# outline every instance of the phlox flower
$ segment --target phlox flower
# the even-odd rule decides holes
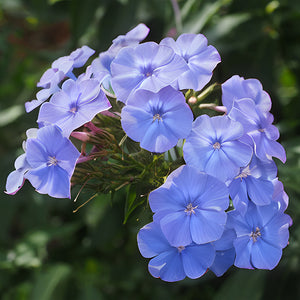
[[[252,156],[252,148],[239,140],[243,135],[244,133],[242,125],[238,122],[231,120],[226,116],[216,116],[211,118],[206,115],[201,115],[194,121],[192,130],[190,134],[187,138],[183,148],[184,159],[187,164],[218,178],[223,181],[231,180],[239,174],[240,168],[247,166]]]
[[[107,51],[100,53],[98,58],[94,59],[91,65],[93,74],[93,77],[97,79],[101,83],[105,90],[113,94],[114,93],[111,86],[111,69],[110,67],[112,62],[120,50],[125,47],[134,47],[138,44],[145,39],[149,32],[149,28],[145,25],[141,23],[124,35],[121,35],[114,39],[112,44]]]
[[[94,116],[102,111],[109,109],[111,106],[105,95],[101,89],[98,81],[94,79],[85,80],[77,82],[70,79],[63,83],[61,91],[58,92],[51,97],[50,102],[45,103],[41,106],[38,118],[38,123],[53,124],[58,125],[63,131],[65,136],[69,136],[72,131],[87,122],[91,121]]]
[[[36,96],[38,98],[31,101],[25,103],[26,112],[30,112],[41,104],[45,101],[53,94],[59,90],[59,86],[58,85],[65,76],[75,79],[77,79],[72,72],[74,68],[78,68],[83,66],[91,55],[93,55],[95,51],[87,46],[84,45],[74,51],[68,56],[61,57],[57,59],[52,63],[51,68],[45,71],[40,80],[37,84],[37,88],[38,87],[44,88],[38,92]]]
[[[30,182],[37,191],[42,194],[46,194],[56,198],[70,198],[70,180],[74,170],[76,162],[80,154],[70,140],[63,136],[60,128],[54,125],[50,125],[39,129],[37,133],[37,137],[28,139],[26,143],[26,159],[31,168],[25,173],[24,178],[29,180]]]
[[[214,177],[201,172],[194,168],[189,166],[183,165],[170,174],[163,185],[150,193],[149,198],[149,203],[150,207],[154,213],[153,219],[160,224],[162,231],[171,245],[176,247],[189,245],[193,242],[197,244],[203,244],[218,240],[221,236],[224,230],[227,216],[225,212],[229,204],[228,190],[225,184]]]
[[[220,56],[216,49],[212,46],[207,44],[207,40],[205,36],[201,34],[189,34],[185,33],[180,35],[176,41],[172,38],[168,37],[163,39],[159,44],[171,47],[175,52],[177,54],[184,58],[188,66],[188,70],[179,76],[177,80],[177,88],[181,90],[184,89],[192,89],[198,91],[202,89],[210,80],[212,76],[212,72],[216,65],[221,61]]]
[[[234,102],[235,101],[241,99],[248,98],[253,100],[256,107],[264,113],[269,112],[271,108],[272,103],[269,95],[265,90],[264,92],[262,85],[259,80],[251,78],[252,79],[245,79],[237,75],[232,76],[232,77],[222,84],[222,101],[224,106],[226,106],[228,111],[230,111]]]
[[[277,167],[273,160],[265,161],[258,159],[254,154],[249,165],[241,169],[239,175],[236,176],[229,185],[229,190],[231,198],[232,198],[234,207],[242,214],[246,214],[249,198],[255,205],[265,205],[270,204],[273,198],[274,186],[272,180],[276,178],[277,172]]]
[[[16,194],[21,188],[23,185],[25,181],[24,175],[31,167],[27,161],[26,157],[26,153],[22,153],[17,159],[16,159],[14,164],[15,168],[15,170],[10,173],[7,178],[6,185],[6,189],[5,193],[12,195]],[[31,128],[26,131],[27,140],[29,138],[36,138],[38,129],[36,128]],[[24,152],[26,152],[26,141],[23,141],[22,146]]]
[[[273,156],[278,158],[284,163],[286,159],[285,149],[276,141],[279,137],[279,130],[273,125],[274,117],[269,111],[271,107],[271,101],[269,96],[266,92],[262,90],[262,87],[258,80],[252,79],[245,80],[242,78],[237,76],[233,76],[222,85],[222,103],[226,106],[228,117],[243,124],[245,134],[244,141],[250,144],[254,149],[255,154],[262,160],[269,160]]]
[[[245,215],[243,216],[236,210],[228,212],[228,227],[235,230],[237,237],[235,241],[233,242],[236,253],[236,257],[234,265],[240,268],[244,268],[251,269],[255,268],[272,270],[278,263],[282,255],[282,248],[286,247],[288,243],[289,235],[288,229],[291,224],[291,218],[287,215],[279,211],[278,206],[276,202],[271,202],[271,204],[263,206],[257,206],[250,202],[249,201],[248,209]]]
[[[175,146],[180,138],[186,138],[192,127],[193,115],[191,110],[186,103],[185,98],[182,93],[173,89],[173,88],[169,86],[164,88],[157,93],[139,89],[129,97],[127,103],[123,108],[121,114],[121,123],[124,130],[129,137],[135,141],[140,142],[140,147],[152,152],[164,152]]]
[[[139,88],[151,91],[155,93],[164,87],[174,84],[176,79],[184,72],[188,70],[188,68],[183,58],[176,54],[170,47],[159,45],[154,42],[147,42],[138,45],[134,48],[126,47],[120,50],[115,59],[111,62],[112,86],[113,90],[118,100],[126,103],[129,95]]]
[[[22,186],[25,180],[28,179],[34,188],[41,194],[47,194],[53,197],[60,198],[70,198],[70,180],[74,170],[76,162],[80,154],[71,141],[62,135],[62,131],[56,125],[51,125],[38,129],[34,129],[27,131],[28,138],[24,144],[23,142],[25,153],[18,157],[15,163],[16,170],[8,175],[6,187],[6,193],[11,194],[15,194]]]
[[[198,278],[204,274],[213,262],[215,255],[215,251],[214,246],[210,243],[199,245],[192,243],[190,245],[174,247],[168,242],[160,228],[159,224],[153,222],[144,226],[139,232],[137,238],[139,250],[144,257],[149,258],[153,258],[149,261],[148,268],[149,272],[153,277],[160,278],[165,281],[173,282],[184,279],[186,276],[193,279]]]

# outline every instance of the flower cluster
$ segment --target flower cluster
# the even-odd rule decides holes
[[[138,188],[137,197],[149,193],[149,204],[153,214],[153,221],[140,229],[137,237],[139,250],[144,257],[151,258],[148,267],[151,275],[166,281],[177,281],[186,278],[198,278],[210,270],[221,277],[230,266],[252,269],[273,269],[278,263],[282,255],[282,249],[287,246],[292,219],[285,213],[289,199],[277,175],[277,169],[273,156],[285,162],[285,150],[277,141],[279,137],[278,129],[272,124],[271,99],[257,79],[246,79],[235,75],[221,85],[223,107],[213,103],[205,106],[223,114],[211,117],[205,114],[195,113],[211,87],[201,93],[212,77],[214,68],[222,61],[218,52],[202,34],[182,34],[177,39],[165,38],[158,44],[154,42],[141,42],[147,37],[149,30],[144,24],[140,24],[125,35],[117,37],[107,51],[103,52],[90,63],[85,72],[76,77],[73,70],[84,66],[94,51],[86,46],[73,51],[70,55],[57,59],[43,75],[37,86],[43,88],[37,94],[36,99],[26,103],[27,113],[41,104],[37,122],[40,128],[27,130],[27,140],[23,143],[24,153],[16,159],[14,171],[7,177],[7,194],[15,194],[27,178],[38,192],[58,198],[70,197],[71,178],[76,170],[94,177],[107,175],[106,182],[111,182],[110,188],[94,187],[98,191],[114,191],[126,185],[135,184]],[[81,154],[72,143],[70,136],[82,140]],[[159,178],[150,178],[161,174],[157,169],[151,173],[154,165],[163,171],[172,170],[168,177],[166,172]],[[88,173],[77,165],[89,162],[93,166]],[[97,119],[101,115],[106,120],[99,129]],[[92,143],[92,150],[87,154],[85,150],[86,143]],[[116,188],[112,186],[118,176],[121,184]],[[152,153],[146,160],[144,154],[148,151]],[[97,164],[102,166],[97,174]],[[159,158],[161,165],[155,165]],[[140,147],[136,151],[136,142]]]

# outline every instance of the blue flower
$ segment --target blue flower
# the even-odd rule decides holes
[[[49,195],[56,198],[70,198],[70,180],[74,170],[76,162],[80,155],[79,151],[75,147],[70,140],[63,136],[61,131],[56,125],[49,125],[38,130],[36,138],[29,138],[26,143],[26,160],[30,167],[28,171],[24,174],[24,178],[29,180],[33,187],[40,193]]]
[[[148,90],[156,93],[162,88],[176,83],[175,80],[184,72],[188,70],[188,68],[183,58],[177,55],[171,48],[151,42],[148,42],[138,45],[134,48],[128,47],[122,48],[111,64],[112,82],[113,90],[118,100],[126,103],[128,96],[138,88]]]
[[[265,113],[270,111],[271,107],[271,100],[269,94],[263,90],[262,84],[256,79],[245,79],[237,75],[232,76],[232,77],[222,84],[222,99],[223,105],[227,107],[228,113],[231,109],[233,104],[236,100],[247,98],[252,99],[254,102],[256,107],[260,110]]]
[[[160,228],[159,224],[153,222],[144,226],[139,232],[137,237],[139,250],[144,257],[148,258],[152,258],[148,265],[148,269],[152,276],[157,278],[161,278],[162,280],[172,282],[184,279],[186,276],[193,279],[198,278],[204,274],[213,262],[215,255],[215,250],[213,245],[209,243],[207,244],[197,245],[193,243],[189,245],[175,247],[170,245],[166,238],[164,236]]]
[[[93,74],[93,77],[97,79],[101,83],[105,90],[112,94],[114,93],[111,86],[111,63],[114,59],[120,50],[125,47],[135,47],[140,42],[145,39],[149,32],[149,28],[143,24],[139,24],[125,35],[121,35],[114,39],[112,44],[107,51],[100,53],[98,58],[94,59],[91,65]]]
[[[210,80],[212,76],[212,72],[216,65],[221,61],[220,56],[216,49],[212,46],[207,46],[207,41],[206,37],[201,34],[190,34],[184,33],[179,36],[176,42],[170,37],[163,39],[159,44],[171,47],[175,52],[177,54],[184,58],[188,66],[189,70],[180,75],[177,80],[178,84],[177,88],[181,90],[184,89],[192,89],[197,91],[202,89]]]
[[[25,181],[24,175],[31,167],[27,161],[26,157],[26,153],[23,153],[16,160],[14,164],[16,170],[13,171],[8,175],[6,183],[6,189],[5,193],[12,195],[16,194],[21,188],[23,185]],[[31,128],[26,131],[26,134],[27,138],[36,138],[38,129],[36,128]],[[25,152],[26,152],[26,141],[23,141],[22,147],[24,151]]]
[[[272,160],[266,161],[262,161],[253,155],[251,162],[247,167],[241,168],[240,172],[229,185],[229,189],[230,195],[233,201],[233,204],[236,210],[243,214],[247,211],[249,199],[257,205],[266,205],[271,203],[273,196],[274,187],[272,180],[276,178],[277,172],[277,168],[275,164]]]
[[[228,227],[235,230],[237,237],[234,243],[236,253],[236,257],[234,265],[241,268],[253,269],[254,268],[272,270],[278,263],[282,255],[282,248],[286,247],[288,243],[289,235],[288,229],[291,224],[291,218],[287,215],[279,211],[278,203],[272,201],[270,205],[262,206],[256,206],[251,202],[249,202],[248,209],[244,217],[236,211],[230,211],[228,214]]]
[[[206,115],[202,115],[194,121],[192,130],[190,134],[187,138],[183,148],[185,162],[189,165],[196,167],[198,169],[218,178],[223,181],[231,180],[238,175],[241,167],[247,166],[252,156],[252,148],[248,145],[239,141],[244,132],[241,124],[231,120],[225,116],[210,117]]]
[[[185,98],[182,93],[173,89],[172,87],[168,86],[156,93],[144,90],[138,90],[128,98],[127,104],[123,108],[121,114],[121,123],[124,130],[131,139],[140,143],[140,147],[152,152],[164,152],[175,146],[180,138],[186,138],[192,128],[193,116],[192,111],[186,103]]]
[[[38,118],[38,123],[53,124],[58,125],[63,131],[65,136],[69,136],[72,131],[87,122],[91,121],[94,116],[99,113],[110,108],[110,104],[102,90],[100,90],[100,86],[98,81],[94,79],[79,81],[79,82],[69,79],[63,83],[62,90],[58,92],[51,97],[50,102],[44,103],[41,107]]]
[[[152,210],[155,213],[153,217],[156,222],[159,222],[163,233],[171,245],[176,247],[189,245],[193,242],[197,244],[202,244],[218,240],[222,235],[226,221],[227,216],[225,212],[229,204],[228,191],[226,185],[214,177],[201,172],[194,168],[185,165],[180,167],[171,173],[163,185],[149,194],[149,203]]]
[[[268,160],[273,156],[279,158],[282,162],[286,162],[286,156],[284,148],[276,141],[279,137],[279,130],[273,125],[274,117],[269,111],[271,107],[271,101],[269,96],[266,92],[262,90],[262,87],[258,80],[252,79],[245,80],[237,76],[233,76],[222,85],[222,103],[226,106],[228,117],[231,119],[242,123],[245,132],[244,141],[253,147],[256,155],[262,160]]]
[[[76,79],[72,71],[74,68],[78,68],[83,66],[91,55],[93,55],[95,51],[87,46],[83,46],[74,51],[68,56],[61,57],[57,59],[52,63],[51,68],[45,71],[37,85],[39,87],[44,88],[38,92],[36,96],[38,98],[25,103],[26,112],[30,112],[41,104],[45,101],[53,94],[59,90],[58,85],[65,76]]]
[[[233,241],[236,239],[236,235],[234,230],[230,229],[225,229],[223,234],[220,239],[212,243],[215,246],[216,252],[215,260],[210,268],[211,271],[215,273],[215,275],[219,277],[223,275],[234,263],[235,259],[235,250],[233,245]]]

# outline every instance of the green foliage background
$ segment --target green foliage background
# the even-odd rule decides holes
[[[127,223],[123,225],[126,189],[120,189],[111,202],[110,195],[100,195],[76,213],[71,212],[92,195],[83,192],[76,203],[67,199],[55,199],[35,193],[30,184],[26,183],[20,192],[14,196],[2,194],[0,198],[0,299],[35,299],[39,300],[62,299],[186,299],[300,299],[300,228],[299,224],[300,214],[300,118],[300,2],[296,0],[271,1],[263,0],[215,0],[178,0],[182,23],[176,21],[171,0],[0,0],[0,161],[1,171],[0,190],[4,191],[6,178],[13,169],[13,161],[22,152],[21,145],[26,129],[35,126],[37,111],[25,115],[24,102],[34,98],[37,91],[36,84],[42,74],[57,57],[67,55],[77,47],[86,44],[99,52],[106,50],[117,35],[124,34],[140,22],[146,23],[151,30],[148,40],[159,41],[168,34],[174,34],[176,27],[183,32],[202,33],[206,35],[210,44],[214,45],[221,54],[222,62],[215,71],[214,79],[221,83],[235,74],[248,78],[258,78],[272,98],[275,121],[281,132],[281,141],[287,152],[287,161],[285,165],[278,161],[279,175],[290,198],[288,212],[295,222],[290,231],[290,244],[283,252],[283,258],[274,271],[258,270],[254,271],[232,268],[221,278],[217,278],[210,272],[198,280],[187,280],[177,283],[166,283],[151,277],[147,270],[147,261],[140,256],[136,243],[137,230],[150,221],[149,207],[143,205],[131,215]]]

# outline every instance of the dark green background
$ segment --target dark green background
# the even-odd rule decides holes
[[[275,121],[281,132],[280,140],[287,152],[287,161],[285,165],[276,160],[279,170],[279,176],[290,198],[288,212],[295,222],[290,231],[290,245],[284,250],[282,259],[277,267],[272,271],[257,270],[253,271],[231,268],[222,278],[217,278],[210,272],[198,280],[187,280],[177,283],[166,283],[151,277],[147,270],[147,260],[142,258],[137,249],[136,236],[139,229],[150,220],[149,207],[143,206],[135,211],[127,223],[123,226],[125,191],[120,191],[111,202],[109,195],[98,197],[74,214],[72,210],[91,196],[84,191],[76,204],[67,199],[55,199],[35,193],[28,182],[16,196],[10,196],[3,193],[0,200],[0,299],[56,299],[221,299],[300,299],[300,225],[300,138],[298,134],[300,126],[300,2],[296,0],[268,1],[262,0],[220,0],[216,1],[180,0],[179,4],[182,20],[182,32],[203,33],[218,50],[222,58],[222,62],[215,71],[214,80],[221,83],[235,74],[248,78],[258,78],[272,98]],[[170,0],[68,0],[0,0],[0,160],[1,171],[0,190],[4,192],[6,176],[12,171],[15,158],[22,153],[21,145],[26,129],[36,126],[37,111],[25,115],[23,103],[34,98],[37,91],[36,83],[54,59],[68,54],[77,47],[87,44],[98,53],[107,49],[115,37],[126,32],[142,21],[151,29],[148,40],[159,41],[168,34],[175,33],[175,18]]]

